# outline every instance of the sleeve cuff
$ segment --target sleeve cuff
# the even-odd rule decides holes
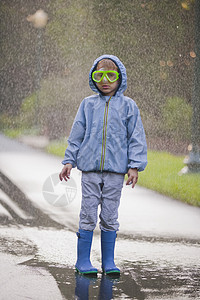
[[[128,169],[132,168],[133,170],[135,167],[138,171],[139,172],[144,171],[145,168],[147,164],[147,162],[140,164],[135,164],[137,163],[130,164],[128,165]]]
[[[67,165],[65,164],[70,163],[74,169],[76,166],[77,165],[73,162],[68,160],[63,160],[62,163],[63,165]]]

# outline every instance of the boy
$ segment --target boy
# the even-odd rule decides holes
[[[126,184],[132,184],[132,189],[138,181],[138,171],[143,171],[147,164],[147,149],[145,135],[138,108],[133,100],[123,95],[127,85],[126,69],[122,63],[116,56],[110,55],[103,55],[95,61],[90,71],[89,78],[89,82],[91,89],[98,94],[83,99],[81,103],[72,127],[68,141],[68,145],[63,162],[64,166],[60,174],[60,180],[64,179],[67,181],[70,177],[71,168],[76,167],[82,171],[82,202],[81,207],[78,237],[76,270],[83,274],[97,273],[97,269],[93,267],[90,261],[90,254],[93,232],[97,222],[97,212],[99,203],[101,207],[100,219],[101,239],[102,267],[103,271],[107,274],[120,273],[114,262],[114,252],[116,233],[119,227],[118,218],[118,210],[124,178],[124,174],[128,173],[128,179]]]

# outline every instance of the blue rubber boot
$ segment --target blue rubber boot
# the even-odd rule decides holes
[[[92,241],[93,235],[93,231],[87,231],[79,229],[79,232],[77,232],[78,239],[77,250],[77,261],[75,267],[78,272],[82,274],[97,274],[97,269],[93,267],[90,261],[90,254]]]
[[[120,271],[116,266],[114,262],[114,252],[116,236],[116,231],[105,231],[101,230],[101,243],[102,261],[102,268],[104,273],[109,274],[119,274],[120,272]]]

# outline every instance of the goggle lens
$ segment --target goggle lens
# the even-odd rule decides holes
[[[119,77],[119,73],[117,71],[113,71],[109,70],[110,71],[94,71],[92,74],[92,78],[94,81],[99,83],[100,82],[103,80],[104,76],[106,77],[108,81],[112,83],[113,82],[117,81]]]
[[[104,74],[101,72],[94,72],[93,75],[94,75],[93,78],[94,81],[99,82],[102,80]]]

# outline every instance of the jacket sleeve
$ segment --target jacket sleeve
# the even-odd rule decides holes
[[[137,168],[139,172],[144,170],[147,164],[147,147],[144,129],[143,126],[141,119],[139,110],[135,102],[131,102],[134,104],[129,107],[128,118],[127,128],[128,134],[128,169],[131,168]]]
[[[73,123],[69,138],[68,139],[68,146],[65,152],[65,156],[63,161],[62,162],[64,165],[68,163],[71,163],[74,169],[75,166],[76,168],[77,162],[77,158],[78,152],[82,143],[85,134],[86,122],[84,110],[84,100],[83,100],[80,105],[77,113]]]

